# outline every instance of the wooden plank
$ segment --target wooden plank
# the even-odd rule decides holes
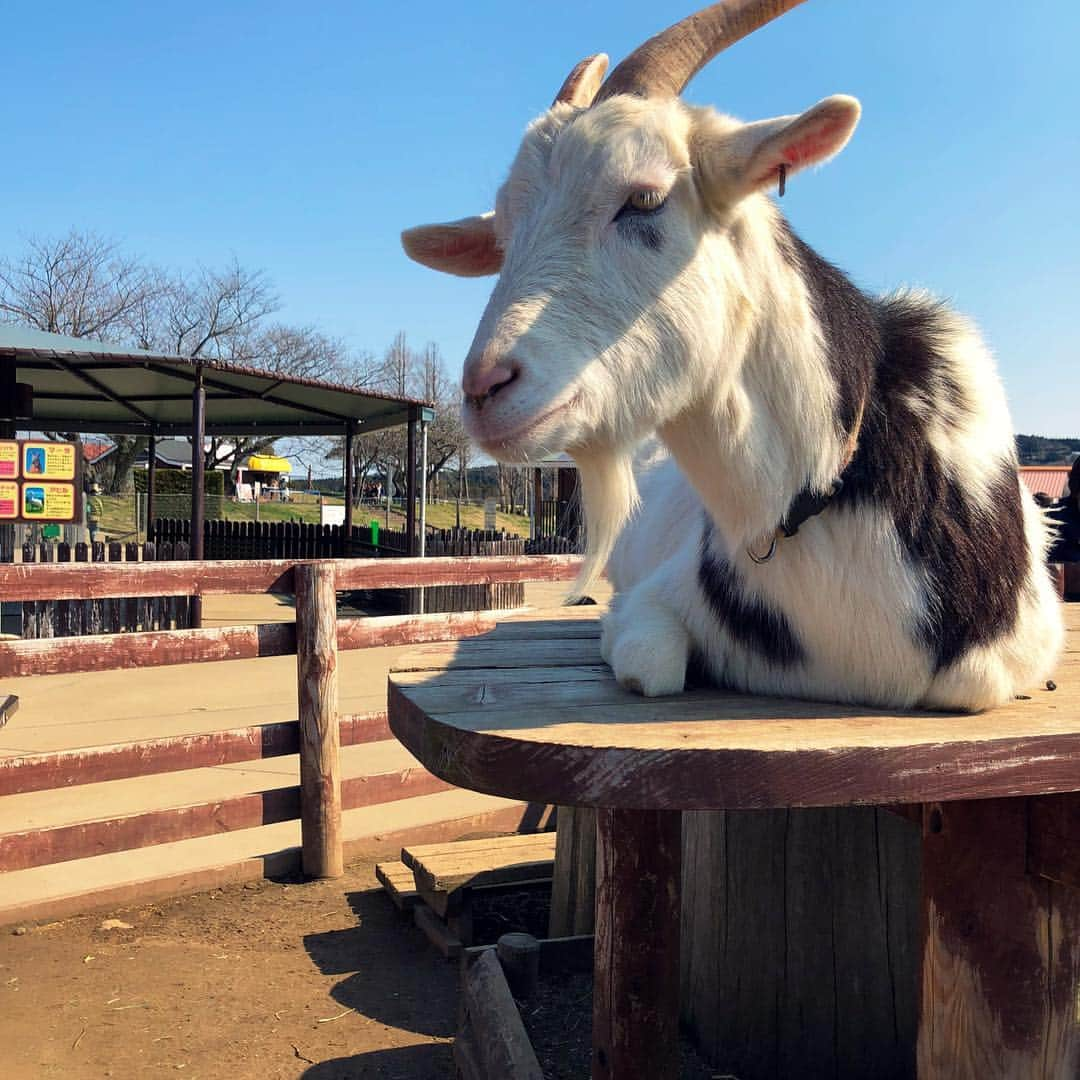
[[[114,596],[143,597],[261,593],[266,592],[293,593],[292,572],[295,562],[286,560],[206,561],[195,565],[192,561],[155,562],[155,545],[147,543],[143,563],[104,564],[91,567],[77,563],[27,566],[20,564],[0,564],[0,592],[12,599],[46,600],[84,600]]]
[[[999,1080],[1016,1077],[1073,1077],[1080,1068],[1080,1026],[1076,1018],[1076,1003],[1080,996],[1080,891],[1026,873],[1028,799],[1000,799],[927,806],[923,836],[923,977],[918,1049],[919,1080],[971,1077]]]
[[[595,665],[603,663],[598,639],[570,640],[565,641],[552,639],[526,643],[518,642],[488,642],[484,640],[463,643],[459,646],[431,645],[406,654],[395,662],[395,670],[402,671],[520,668],[531,666],[572,666]]]
[[[597,906],[594,967],[592,1080],[655,1080],[679,1075],[679,999],[681,814],[669,811],[632,811],[601,809],[597,815]]]
[[[496,629],[486,640],[497,642],[522,641],[527,642],[546,639],[567,640],[578,640],[599,639],[601,632],[599,619],[594,616],[587,620],[580,618],[573,619],[532,617],[527,621],[500,621]]]
[[[466,1080],[543,1080],[543,1075],[495,952],[487,950],[465,973],[462,990],[462,1014],[459,1037],[466,1051],[465,1056],[457,1055],[456,1060],[466,1068],[463,1074]]]
[[[300,565],[295,570],[298,707],[300,734],[300,761],[302,864],[305,875],[321,878],[336,878],[343,874],[341,819],[341,771],[339,747],[337,666],[338,662],[336,604],[333,563],[324,562]]]
[[[590,808],[561,806],[557,813],[557,839],[553,870],[553,882],[548,930],[549,937],[555,938],[592,934],[595,925],[596,811]]]
[[[282,721],[227,730],[39,754],[0,758],[0,796],[220,765],[238,763],[299,753],[299,733],[296,721]],[[345,746],[391,739],[385,712],[372,712],[341,717],[341,745]]]
[[[377,863],[375,867],[376,877],[396,907],[402,911],[412,910],[421,900],[416,888],[412,871],[399,861]]]
[[[435,677],[430,670],[402,671],[392,666],[390,674],[396,685],[412,694],[412,688],[419,687],[438,691],[445,687],[470,687],[476,689],[483,686],[537,686],[541,684],[560,684],[586,682],[600,684],[603,694],[610,694],[613,680],[610,668],[602,664],[562,667],[532,666],[514,669],[485,669],[479,672],[468,669],[456,670],[441,670]],[[567,691],[571,693],[589,691]],[[609,700],[605,696],[599,700]]]
[[[546,857],[532,849],[518,861],[507,860],[496,864],[489,862],[482,863],[454,859],[450,856],[445,856],[439,861],[425,860],[414,865],[414,874],[418,889],[452,895],[465,888],[493,885],[503,885],[553,876],[554,843],[552,843],[550,857]]]
[[[343,619],[338,622],[338,647],[343,650],[453,640],[472,635],[485,634],[495,629],[496,621],[491,613],[471,612],[405,616],[387,616]]]
[[[0,594],[11,600],[93,599],[114,596],[176,596],[235,595],[270,592],[293,594],[293,568],[303,564],[295,560],[209,560],[196,563],[190,561],[105,564],[91,568],[85,566],[0,564]],[[335,560],[338,589],[372,589],[443,585],[573,580],[582,562],[577,556],[533,556],[453,557],[440,558]]]
[[[114,818],[55,827],[0,834],[0,873],[250,828],[296,819],[300,814],[300,787],[291,786],[210,802],[143,812]],[[435,793],[450,787],[420,767],[348,779],[342,782],[342,809],[352,809]]]
[[[78,891],[77,882],[72,892],[52,899],[10,904],[0,908],[0,920],[3,924],[63,918],[93,910],[111,910],[170,896],[208,890],[225,884],[295,874],[299,867],[299,848],[288,848],[240,862],[170,875],[152,877],[90,892]],[[405,839],[421,835],[429,838],[459,836],[467,832],[514,828],[522,818],[523,806],[511,803],[496,809],[401,830],[395,829],[348,840],[345,845],[346,857],[351,858],[389,857]]]
[[[410,844],[402,849],[401,858],[404,864],[413,869],[425,860],[435,859],[442,856],[461,857],[498,858],[505,855],[536,850],[540,846],[544,850],[554,851],[555,834],[528,832],[466,840],[459,840],[429,844]]]
[[[96,634],[84,637],[0,642],[0,676],[11,677],[162,666],[192,663],[250,659],[293,654],[296,650],[295,626],[289,623],[273,623],[184,630],[162,630],[145,633]],[[487,612],[347,619],[339,621],[340,648],[348,650],[424,642],[439,642],[487,632],[495,626],[494,620]]]
[[[163,666],[288,655],[296,652],[294,626],[288,622],[254,625],[112,634],[39,640],[0,642],[0,676],[12,677]]]
[[[455,960],[461,955],[462,947],[461,941],[453,935],[445,923],[428,907],[421,902],[413,908],[415,925],[420,929],[443,957],[448,960]]]

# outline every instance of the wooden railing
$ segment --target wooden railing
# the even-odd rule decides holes
[[[107,820],[0,835],[0,871],[25,868],[301,818],[302,868],[310,876],[337,876],[342,870],[341,811],[446,789],[447,785],[420,768],[342,781],[338,748],[391,738],[384,712],[339,716],[336,670],[338,650],[452,640],[493,630],[496,616],[488,612],[337,619],[335,593],[340,590],[572,580],[581,560],[566,555],[298,562],[293,560],[152,563],[0,565],[0,593],[5,600],[31,601],[275,593],[295,596],[297,622],[0,642],[0,677],[121,669],[294,654],[298,657],[298,720],[44,754],[0,758],[0,796],[296,754],[300,755],[300,785],[203,804],[168,808]]]

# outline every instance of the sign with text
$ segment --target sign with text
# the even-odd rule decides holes
[[[0,440],[0,521],[20,523],[70,523],[81,519],[81,457],[78,444],[35,440]]]

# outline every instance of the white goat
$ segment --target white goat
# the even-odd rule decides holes
[[[681,691],[689,659],[697,656],[717,682],[743,690],[874,704],[978,710],[1004,701],[1049,673],[1062,641],[1061,614],[1044,565],[1046,538],[1042,517],[1017,480],[1012,424],[992,361],[972,324],[928,296],[912,292],[871,299],[797,238],[765,192],[790,174],[834,156],[846,143],[859,119],[860,105],[850,96],[832,96],[800,115],[747,124],[679,101],[682,86],[716,53],[799,0],[739,0],[706,8],[645,43],[602,84],[607,57],[590,57],[571,73],[550,110],[530,125],[492,214],[403,233],[405,250],[421,263],[456,274],[500,274],[464,366],[465,424],[478,444],[503,461],[524,461],[544,451],[567,448],[580,465],[590,547],[582,589],[606,562],[619,594],[604,627],[604,652],[620,682],[650,696]],[[636,509],[633,448],[654,432],[671,455],[643,478],[643,505],[615,548],[617,533]]]

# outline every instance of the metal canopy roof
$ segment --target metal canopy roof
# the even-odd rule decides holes
[[[407,423],[408,419],[432,419],[430,403],[213,361],[158,354],[0,324],[0,365],[16,365],[16,381],[33,386],[33,428],[107,434],[190,435],[192,431],[192,394],[197,368],[202,370],[206,401],[206,435],[340,435],[350,421],[360,433]]]

